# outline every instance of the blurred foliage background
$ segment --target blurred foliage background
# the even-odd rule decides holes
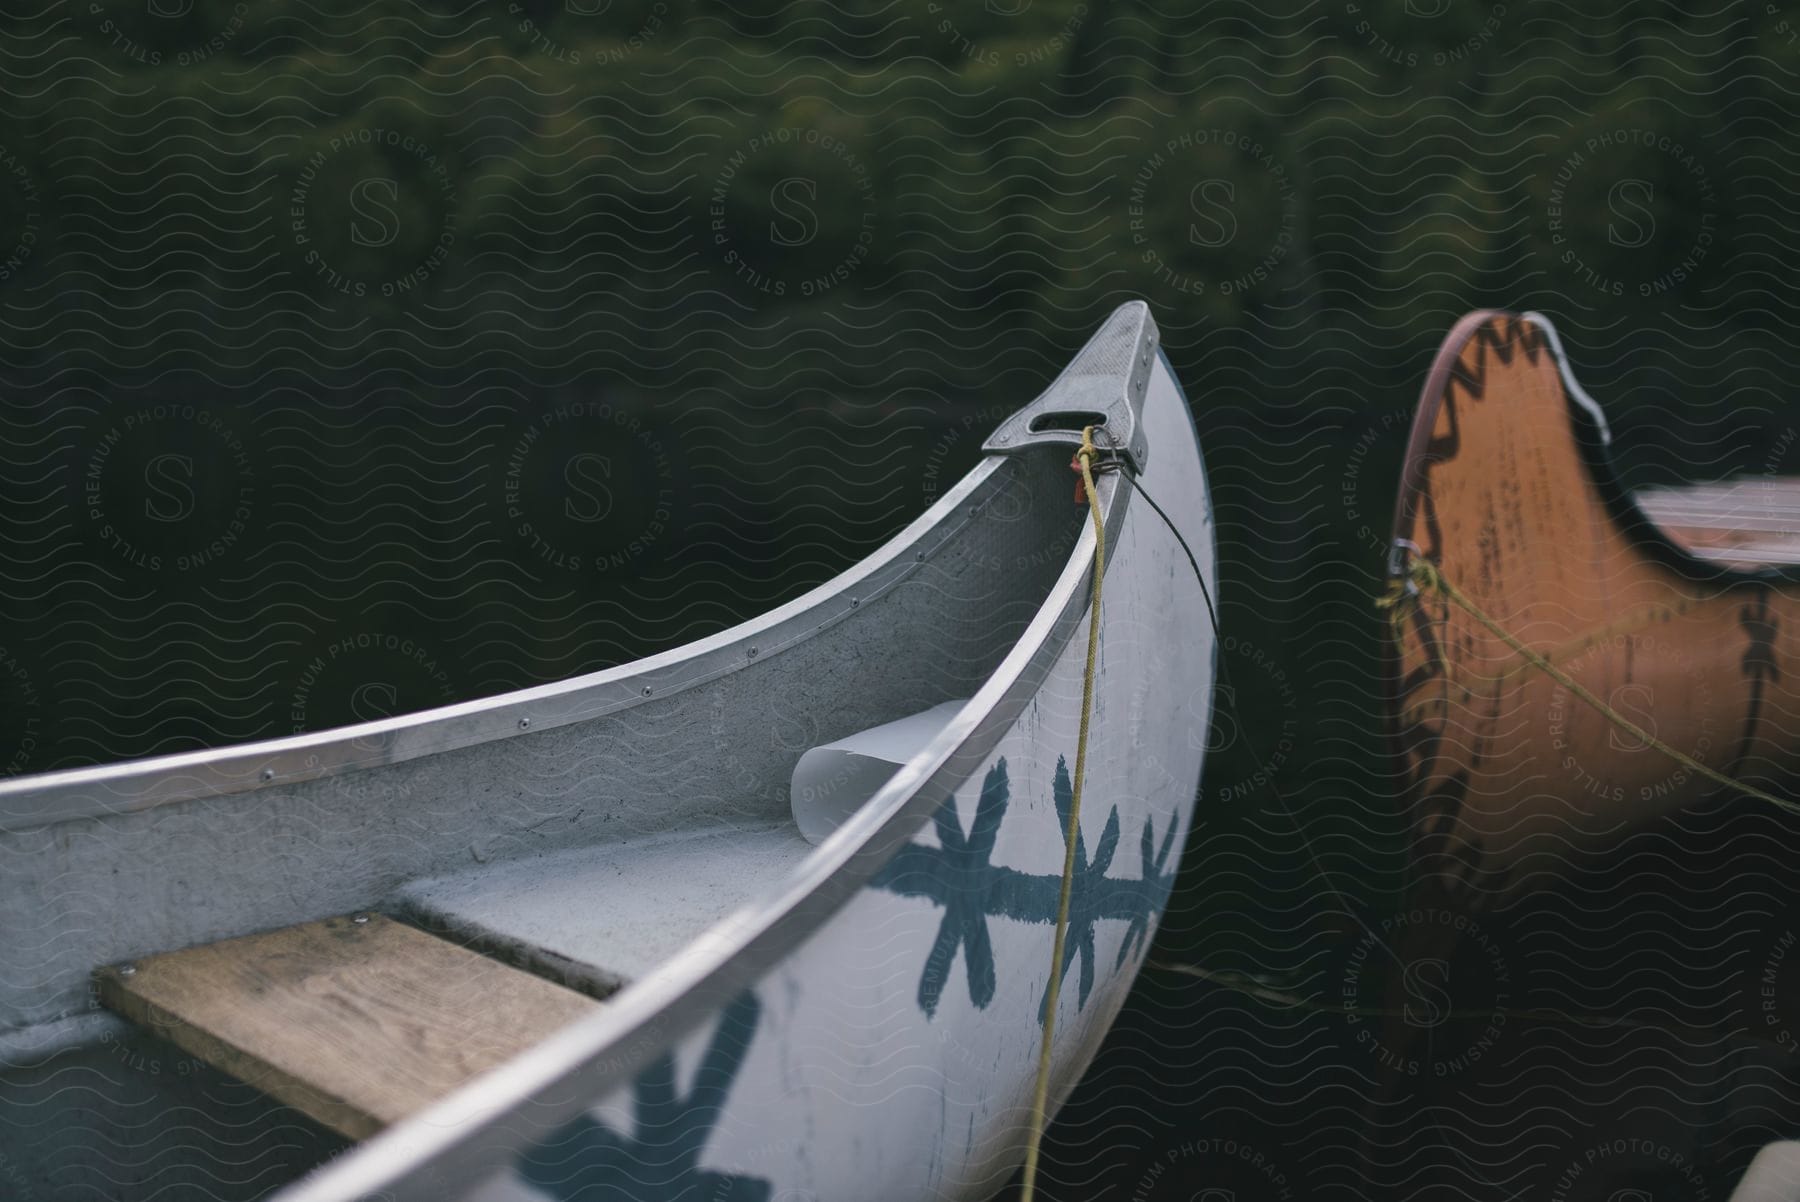
[[[196,357],[225,385],[297,369],[313,380],[363,377],[387,352],[440,383],[464,380],[472,366],[531,364],[661,391],[782,389],[791,396],[988,392],[1007,370],[1037,371],[1067,354],[1070,332],[1124,296],[1145,295],[1174,330],[1273,326],[1412,349],[1439,336],[1447,315],[1478,300],[1581,309],[1607,328],[1648,336],[1679,304],[1723,335],[1755,341],[1795,288],[1780,241],[1792,151],[1777,113],[1799,50],[1777,6],[1730,5],[1690,17],[1664,4],[1513,6],[1398,0],[1267,7],[1225,2],[1186,7],[1104,0],[775,4],[656,0],[491,3],[357,4],[167,0],[173,19],[145,0],[89,0],[7,22],[20,69],[6,98],[6,144],[31,179],[40,241],[8,295],[60,281],[35,326],[8,331],[8,370],[51,373],[100,359],[112,377],[148,377]],[[1632,245],[1608,240],[1610,187],[1640,178],[1658,243],[1689,243],[1702,216],[1713,226],[1712,248],[1679,288],[1642,295]],[[753,266],[781,257],[779,202],[759,183],[812,172],[827,196],[784,296],[761,290],[714,251],[727,243]],[[1559,168],[1591,138],[1617,132],[1668,136],[1698,158],[1692,170],[1652,145],[1588,151],[1556,223],[1549,216]],[[382,205],[403,236],[339,247],[356,216],[347,180],[378,173],[391,183]],[[784,136],[723,185],[731,210],[721,230],[712,215],[731,156],[759,139]],[[802,288],[846,260],[858,264],[843,280]],[[411,143],[334,145],[379,131]],[[1202,340],[1186,338],[1184,370],[1201,367]],[[307,190],[304,167],[323,150],[322,177]],[[334,251],[331,271],[307,263],[308,249]],[[24,225],[15,188],[7,224]]]
[[[234,583],[245,603],[321,594],[312,540],[329,537],[353,560],[388,488],[398,533],[296,614],[292,656],[318,631],[392,593],[445,651],[455,696],[599,665],[749,612],[852,561],[915,509],[913,479],[958,415],[1026,400],[1121,299],[1149,298],[1201,418],[1228,542],[1226,602],[1263,621],[1337,583],[1362,588],[1378,547],[1400,425],[1432,347],[1459,313],[1482,304],[1549,311],[1617,423],[1637,481],[1744,471],[1784,431],[1796,163],[1786,91],[1800,58],[1795,21],[1776,5],[1734,4],[1691,14],[1666,4],[1452,5],[1439,0],[1177,6],[1109,0],[788,3],[622,0],[315,4],[301,0],[85,0],[8,10],[0,126],[1,370],[12,407],[18,505],[21,559],[107,592],[145,587],[143,564],[109,558],[91,505],[42,485],[46,439],[85,457],[119,406],[199,400],[218,421],[170,425],[204,466],[235,438],[257,494],[223,573],[150,572],[164,602]],[[490,505],[468,505],[478,481],[425,449],[477,434],[458,462],[496,466],[543,405],[602,397],[664,433],[661,477],[683,506],[629,570],[550,581]],[[238,672],[236,720],[172,698],[98,729],[46,732],[32,766],[47,767],[272,732],[256,683]],[[673,622],[643,613],[642,577],[725,562],[731,591],[701,589]],[[14,590],[4,603],[36,644],[68,600],[55,585]],[[491,620],[529,643],[505,664],[463,651]],[[121,652],[147,681],[158,646]]]
[[[1307,970],[1360,914],[1390,909],[1403,891],[1406,830],[1382,753],[1375,613],[1400,448],[1429,356],[1458,315],[1484,305],[1552,314],[1587,387],[1608,408],[1630,483],[1800,471],[1794,397],[1800,13],[1760,0],[1687,8],[1656,2],[1012,0],[71,0],[8,6],[0,32],[0,490],[2,766],[31,772],[330,725],[594,670],[719,628],[828,578],[918,513],[975,455],[984,430],[1035,394],[1115,305],[1148,298],[1196,412],[1218,507],[1227,692],[1164,959]],[[1105,1060],[1070,1122],[1111,1123],[1119,1079],[1207,1061],[1188,983],[1154,977],[1123,1036],[1157,1052]],[[1323,1087],[1250,1054],[1182,1104],[1294,1133],[1305,1120],[1279,1108]],[[598,526],[562,506],[574,479],[597,471],[614,501]],[[1084,1137],[1059,1145],[1075,1179],[1091,1161]]]

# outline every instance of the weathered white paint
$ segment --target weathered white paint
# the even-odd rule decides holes
[[[918,1003],[920,978],[946,913],[942,906],[874,885],[863,889],[808,941],[754,985],[755,1018],[744,1049],[738,1027],[725,1032],[729,1087],[719,1114],[689,1111],[698,1151],[687,1176],[666,1180],[667,1149],[655,1145],[669,1114],[649,1109],[651,1079],[621,1085],[595,1104],[590,1121],[621,1141],[623,1151],[599,1164],[619,1164],[636,1197],[906,1200],[985,1198],[1003,1185],[1022,1157],[1053,927],[1000,917],[988,920],[996,986],[985,1006],[970,997],[968,949],[959,946],[933,1014]],[[1131,510],[1107,575],[1100,657],[1082,827],[1091,858],[1115,809],[1120,833],[1108,877],[1139,878],[1145,824],[1159,850],[1171,823],[1177,832],[1163,871],[1172,876],[1190,823],[1206,739],[1215,651],[1198,588],[1175,542],[1147,505]],[[1064,845],[1052,795],[1059,756],[1073,763],[1086,646],[1085,629],[1063,651],[1035,701],[954,799],[957,825],[971,830],[983,779],[1004,760],[1011,794],[990,862],[1048,880],[1060,874]],[[1066,972],[1058,1019],[1053,1097],[1063,1098],[1088,1064],[1126,996],[1155,924],[1126,950],[1127,921],[1102,918],[1093,925],[1093,989],[1083,1002],[1079,957]],[[1157,373],[1145,412],[1153,460],[1143,485],[1180,524],[1211,582],[1213,535],[1204,475],[1184,404],[1168,372]],[[470,1192],[487,1202],[564,1197],[548,1178],[566,1170],[569,1196],[611,1172],[573,1156],[581,1141],[571,1133],[504,1171]],[[685,1096],[722,1029],[716,1018],[687,1035],[674,1052],[676,1093]],[[931,828],[917,842],[936,845]]]

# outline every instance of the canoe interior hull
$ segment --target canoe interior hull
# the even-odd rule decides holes
[[[255,1173],[237,1185],[208,1166],[221,1151],[200,1123],[190,1139],[193,1060],[171,1046],[133,1033],[93,1007],[89,973],[100,965],[360,909],[388,910],[433,928],[447,928],[539,973],[606,998],[799,864],[811,849],[788,817],[787,774],[805,747],[975,691],[1035,613],[1080,530],[1081,512],[1067,505],[1037,506],[1006,525],[970,522],[933,547],[910,580],[857,606],[856,616],[781,653],[759,653],[752,668],[594,722],[247,796],[205,799],[0,834],[9,873],[0,901],[10,973],[0,976],[0,1018],[19,1046],[0,1060],[0,1157],[42,1191],[92,1185],[110,1199],[150,1198],[161,1181],[191,1177],[219,1197],[259,1197],[300,1161],[339,1142],[292,1110],[215,1091],[204,1107],[221,1132],[260,1130],[234,1157]],[[579,962],[531,940],[504,905],[473,909],[467,902],[503,891],[512,866],[584,897],[601,948]],[[991,503],[1043,491],[1068,500],[1067,467],[1045,456],[1007,460],[981,492]],[[41,1139],[61,1083],[80,1078],[107,1106],[79,1106],[51,1125],[67,1138]],[[655,866],[666,880],[706,882],[678,892],[624,872],[665,848]],[[61,1053],[44,1061],[39,1035],[62,1027]],[[149,1116],[116,1128],[120,1114]]]

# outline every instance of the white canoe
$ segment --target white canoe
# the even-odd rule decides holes
[[[1043,1017],[1085,662],[1094,534],[1068,468],[1077,430],[1095,414],[1191,547],[1212,587],[1214,537],[1206,480],[1187,405],[1142,303],[1119,308],[1046,393],[999,427],[977,467],[878,553],[805,596],[718,636],[612,670],[476,702],[272,742],[0,782],[0,1174],[21,1195],[261,1197],[284,1180],[286,1202],[355,1199],[979,1199],[1000,1188],[1022,1159]],[[245,935],[362,911],[394,915],[579,993],[580,1017],[342,1153],[293,1111],[95,1006],[90,980],[117,991],[168,978],[194,947],[228,957]],[[1199,586],[1169,527],[1114,473],[1099,484],[1109,547],[1087,772],[1051,1096],[1063,1098],[1090,1061],[1131,986],[1170,893],[1202,769],[1216,652]],[[847,814],[804,812],[832,777],[815,775],[799,806],[823,842],[801,837],[791,791],[801,753],[930,709],[889,739],[905,762]],[[158,1028],[191,1051],[192,1028]],[[343,984],[309,979],[314,995]]]

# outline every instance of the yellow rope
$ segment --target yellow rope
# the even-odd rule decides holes
[[[1391,610],[1396,625],[1402,620],[1405,603],[1417,595],[1407,589],[1409,581],[1418,594],[1436,591],[1465,612],[1534,667],[1538,668],[1620,729],[1709,780],[1793,813],[1800,813],[1800,804],[1784,799],[1711,768],[1655,736],[1629,720],[1552,663],[1549,659],[1526,645],[1478,607],[1448,579],[1437,565],[1422,557],[1414,557],[1405,578],[1395,582],[1394,588],[1377,602],[1378,607]],[[1448,671],[1448,662],[1441,664]]]
[[[1045,1013],[1019,1202],[1033,1202],[1042,1134],[1047,1112],[1055,1021],[1063,973],[1062,969],[1071,900],[1100,625],[1100,612],[1105,550],[1105,526],[1091,469],[1096,453],[1091,425],[1082,431],[1082,445],[1074,457],[1095,530],[1095,545],[1089,630],[1077,748],[1065,842],[1065,852]]]
[[[1616,637],[1649,627],[1662,621],[1666,612],[1683,613],[1686,608],[1682,603],[1669,606],[1648,606],[1629,612],[1617,619],[1585,631],[1579,636],[1543,649],[1542,654],[1553,662],[1564,662]],[[1533,664],[1520,661],[1492,675],[1475,671],[1466,666],[1443,663],[1447,680],[1469,692],[1502,687],[1515,678],[1533,670]]]

